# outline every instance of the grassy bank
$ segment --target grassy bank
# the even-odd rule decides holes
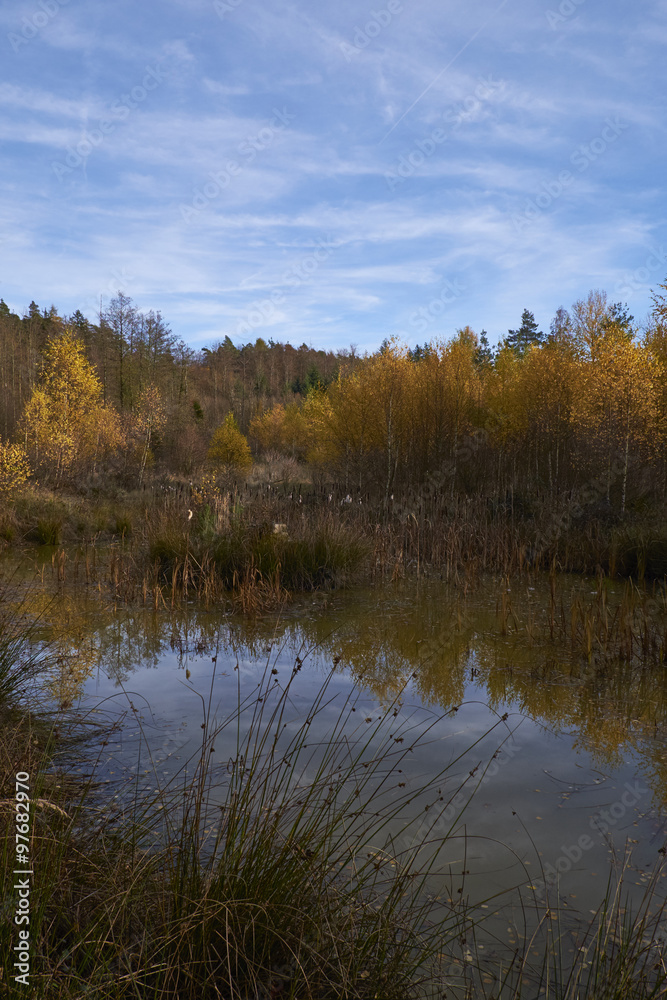
[[[59,579],[80,579],[110,582],[115,597],[124,600],[141,600],[159,607],[195,595],[207,601],[224,599],[229,594],[245,612],[284,601],[291,592],[335,587],[369,576],[372,547],[359,526],[344,523],[324,511],[313,517],[281,507],[279,514],[290,514],[285,522],[276,521],[276,505],[235,492],[207,502],[185,486],[172,484],[163,488],[119,495],[115,498],[65,496],[32,487],[6,504],[0,514],[0,540],[7,552],[20,552],[50,545],[59,561]]]

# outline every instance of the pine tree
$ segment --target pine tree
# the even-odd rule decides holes
[[[520,357],[524,355],[529,347],[533,345],[538,345],[544,342],[544,334],[538,329],[538,325],[534,317],[533,313],[524,308],[521,319],[522,321],[518,330],[509,330],[506,340],[506,344]]]
[[[488,340],[488,336],[486,331],[482,330],[479,336],[479,345],[475,351],[474,362],[477,367],[482,368],[493,364],[494,354]]]
[[[634,316],[629,313],[627,303],[618,302],[609,306],[607,315],[602,322],[602,328],[605,333],[615,331],[620,333],[628,339],[632,339],[634,335],[634,331],[632,325],[634,321]]]

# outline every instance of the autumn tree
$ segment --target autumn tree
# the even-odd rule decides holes
[[[548,342],[552,343],[555,342],[561,343],[571,340],[573,331],[572,321],[568,312],[564,307],[559,306],[551,322]]]
[[[139,483],[142,483],[147,464],[153,463],[151,448],[154,436],[164,428],[166,421],[166,414],[161,395],[156,386],[152,384],[145,387],[141,393],[134,410],[127,420],[127,444],[131,459],[138,468]]]
[[[574,400],[573,416],[586,449],[581,455],[593,460],[593,468],[604,478],[606,501],[610,503],[613,483],[620,485],[620,510],[625,510],[631,456],[648,459],[655,443],[651,432],[655,426],[655,364],[644,344],[634,342],[622,326],[610,326],[603,335],[596,339],[594,357],[582,366],[580,386]]]
[[[667,495],[667,295],[655,291],[653,295],[653,309],[651,321],[645,333],[644,341],[646,349],[653,361],[656,415],[655,437],[657,449],[663,500]],[[667,293],[667,283],[657,286]]]
[[[121,442],[120,424],[116,411],[102,403],[102,385],[86,357],[83,345],[68,327],[62,334],[49,339],[45,347],[41,378],[23,412],[21,429],[26,449],[32,457],[34,466],[58,483],[71,475],[95,472],[99,462],[117,450]]]
[[[239,429],[233,414],[229,413],[220,427],[214,432],[209,445],[207,456],[210,462],[219,468],[225,474],[234,478],[246,472],[252,464],[252,457],[248,441]]]
[[[605,328],[605,321],[609,315],[609,306],[606,292],[599,290],[592,290],[585,300],[579,300],[574,303],[570,315],[573,339],[582,358],[595,360],[598,354],[599,344],[604,334]]]

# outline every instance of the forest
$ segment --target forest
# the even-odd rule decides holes
[[[143,311],[120,291],[92,324],[78,311],[68,317],[32,302],[22,318],[0,301],[0,487],[5,501],[4,539],[11,542],[30,532],[15,515],[27,490],[44,497],[113,498],[118,504],[140,491],[170,488],[183,490],[190,510],[205,502],[221,529],[220,505],[229,492],[317,499],[367,530],[392,524],[405,534],[414,522],[426,538],[438,523],[510,525],[518,560],[546,563],[563,554],[558,547],[571,528],[599,542],[589,568],[667,571],[667,543],[663,512],[667,482],[667,285],[658,285],[649,319],[638,325],[624,303],[611,303],[599,289],[555,314],[547,334],[540,330],[529,309],[493,350],[486,334],[467,327],[413,349],[395,339],[385,340],[378,351],[361,355],[354,346],[335,352],[262,340],[236,347],[229,337],[197,352],[178,339],[159,312]],[[265,520],[290,521],[290,511],[261,509]],[[486,553],[480,560],[489,569],[498,563]],[[620,549],[609,540],[624,535]]]

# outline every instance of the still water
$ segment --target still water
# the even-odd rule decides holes
[[[558,638],[548,620],[549,582],[539,578],[517,584],[488,579],[468,593],[438,582],[400,583],[381,589],[361,589],[309,596],[282,610],[251,620],[214,608],[153,611],[107,606],[98,596],[61,595],[55,603],[63,653],[49,681],[51,696],[72,710],[115,714],[123,722],[100,754],[100,776],[113,790],[120,775],[137,775],[141,792],[165,785],[198,751],[203,720],[222,722],[235,713],[239,701],[251,701],[267,671],[275,684],[285,685],[297,660],[303,665],[291,686],[287,722],[292,731],[306,721],[314,698],[332,669],[325,706],[312,723],[313,745],[325,740],[353,695],[355,714],[347,707],[346,733],[373,726],[391,704],[391,738],[403,741],[402,783],[415,794],[405,813],[414,819],[410,834],[397,847],[447,837],[433,880],[433,892],[444,899],[459,889],[501,922],[510,945],[515,939],[510,889],[543,900],[545,885],[558,894],[561,906],[585,917],[600,904],[611,870],[632,850],[628,881],[640,889],[661,857],[667,837],[667,675],[663,665],[605,659]],[[562,578],[558,581],[561,618],[574,601],[595,601],[601,584],[580,578]],[[435,825],[425,824],[422,784],[441,772],[445,810]],[[222,768],[236,756],[238,735],[248,723],[242,713],[239,723],[224,728],[215,742],[215,758]],[[607,584],[604,598],[613,613],[622,588]],[[665,597],[652,608],[660,617]]]

